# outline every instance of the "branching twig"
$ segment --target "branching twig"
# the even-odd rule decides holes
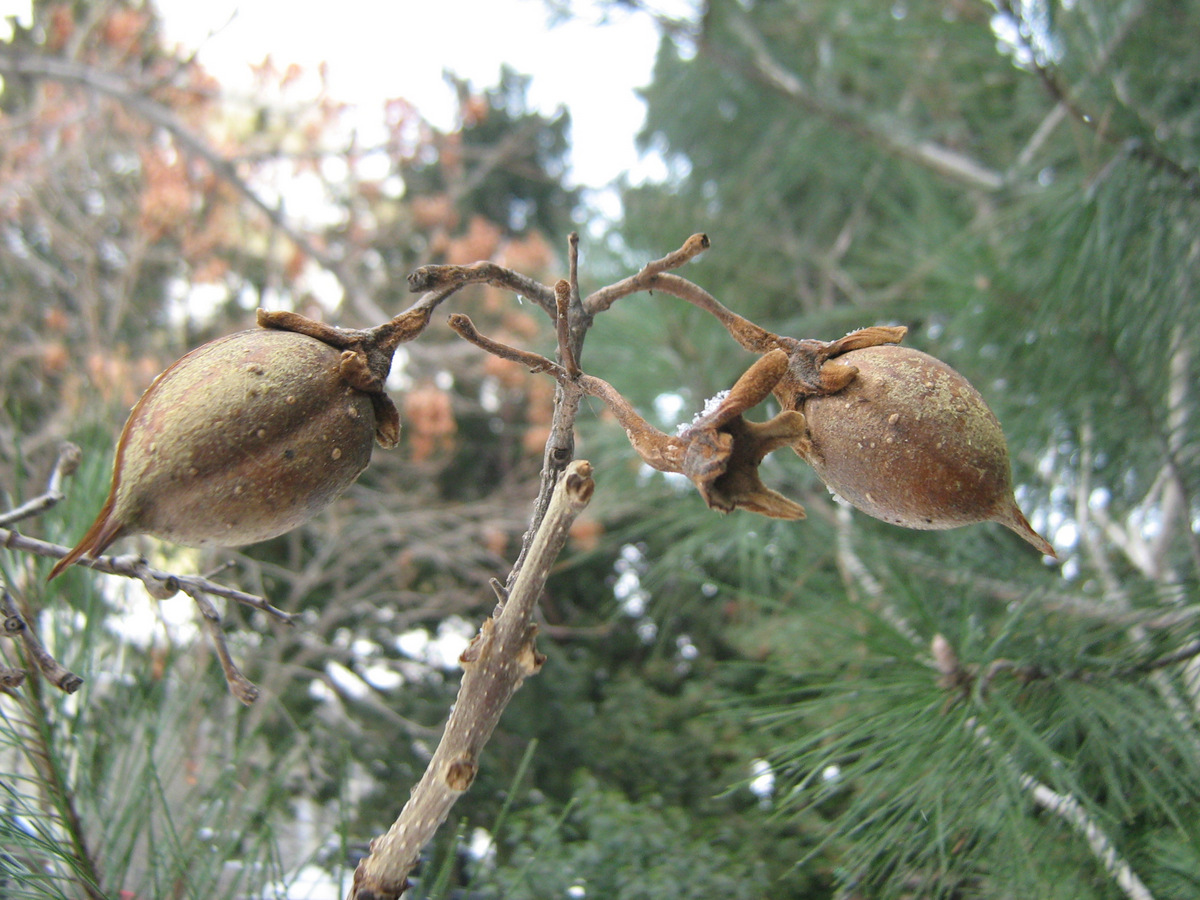
[[[618,299],[633,293],[653,289],[655,278],[665,272],[682,266],[709,248],[711,242],[706,234],[698,233],[690,236],[680,248],[655,261],[648,263],[636,274],[596,291],[583,300],[583,307],[590,316],[607,309]]]
[[[141,581],[151,595],[158,599],[166,599],[179,592],[187,593],[197,605],[214,645],[230,690],[242,703],[251,703],[259,692],[234,665],[220,629],[220,617],[207,596],[217,596],[229,599],[265,613],[286,624],[293,624],[293,617],[261,597],[220,584],[198,575],[178,575],[151,568],[143,557],[135,555],[82,558],[76,563],[102,573],[123,576]],[[47,557],[63,558],[71,548],[29,537],[7,529],[0,529],[0,546]]]
[[[484,261],[466,265],[430,265],[417,268],[407,278],[411,292],[426,292],[445,291],[445,296],[469,284],[484,283],[509,290],[535,301],[553,318],[557,316],[557,306],[553,289],[517,272],[492,262]]]
[[[198,575],[179,575],[152,568],[143,557],[135,555],[93,557],[82,557],[76,564],[98,572],[141,580],[151,594],[158,599],[165,599],[181,591],[194,598],[198,593],[229,599],[262,612],[285,624],[293,624],[293,616],[274,606],[262,597],[220,584]],[[0,528],[0,547],[58,559],[70,552],[71,548],[27,536],[12,530]]]
[[[65,693],[75,693],[83,683],[83,679],[58,663],[41,642],[34,630],[28,616],[23,617],[7,587],[0,587],[0,610],[5,616],[5,633],[18,637],[22,641],[27,655],[37,666],[45,678]]]
[[[337,259],[320,248],[287,220],[281,207],[272,206],[238,173],[233,163],[223,156],[200,135],[185,125],[171,109],[152,98],[141,85],[117,75],[69,59],[0,47],[0,70],[6,74],[48,79],[65,83],[75,84],[115,100],[148,122],[167,131],[185,153],[201,160],[216,174],[252,205],[265,214],[269,221],[307,255],[338,277],[349,291],[353,285]]]
[[[420,850],[432,837],[460,795],[468,789],[477,773],[479,756],[509,700],[527,676],[537,673],[544,659],[534,646],[536,627],[531,617],[551,568],[568,537],[570,526],[589,501],[594,487],[588,462],[580,460],[570,464],[557,486],[518,575],[498,612],[486,622],[460,659],[464,670],[460,691],[438,748],[399,816],[388,832],[372,842],[371,855],[357,866],[349,900],[396,900],[408,885],[407,877],[418,861]]]
[[[9,511],[0,515],[0,528],[6,527],[12,524],[37,515],[53,507],[63,499],[62,485],[63,479],[73,474],[77,469],[82,457],[82,452],[78,446],[72,443],[65,443],[61,448],[44,493]]]
[[[646,266],[639,274],[583,301],[578,287],[578,236],[572,233],[569,244],[569,280],[557,282],[553,289],[487,261],[465,266],[425,266],[408,277],[411,290],[450,293],[469,283],[485,283],[512,290],[536,301],[555,321],[560,364],[541,355],[503,345],[480,334],[466,315],[451,315],[449,323],[458,334],[486,351],[556,378],[555,409],[543,464],[541,488],[521,551],[505,585],[494,582],[499,605],[462,658],[464,674],[457,700],[438,749],[393,827],[372,844],[372,855],[358,866],[350,900],[393,900],[402,893],[422,847],[430,840],[460,794],[468,788],[477,770],[478,756],[510,698],[526,676],[537,671],[542,659],[533,646],[532,612],[552,563],[565,542],[570,524],[589,500],[592,489],[589,463],[573,460],[575,420],[583,392],[597,390],[596,380],[580,373],[580,354],[594,315],[621,296],[650,287],[668,269],[682,265],[709,246],[705,235],[694,235],[679,250]]]

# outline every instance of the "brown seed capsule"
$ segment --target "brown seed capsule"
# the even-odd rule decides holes
[[[927,354],[890,343],[850,351],[836,357],[834,364],[858,369],[850,383],[835,393],[804,398],[801,409],[807,418],[811,447],[803,454],[829,488],[863,512],[885,521],[915,529],[943,529],[992,520],[1011,529],[1044,554],[1054,556],[1053,548],[1029,526],[1014,499],[1007,446],[1000,425],[977,391],[955,370]]]
[[[400,329],[348,332],[288,314],[260,314],[262,328],[226,336],[188,353],[159,376],[133,408],[117,445],[112,488],[101,513],[76,547],[51,570],[51,579],[84,554],[97,555],[119,538],[141,532],[188,546],[235,546],[269,539],[297,527],[340,495],[367,466],[376,437],[385,446],[394,445],[399,429],[398,415],[382,389]]]

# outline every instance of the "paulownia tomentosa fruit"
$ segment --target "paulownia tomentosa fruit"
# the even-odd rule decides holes
[[[830,489],[866,514],[897,525],[922,530],[945,529],[987,521],[1001,523],[1046,555],[1055,556],[1052,546],[1032,529],[1014,499],[1008,449],[1000,424],[976,389],[956,370],[926,353],[893,344],[880,344],[851,350],[824,364],[855,369],[852,379],[838,391],[804,397],[799,407],[807,419],[808,443],[800,452]]]
[[[722,321],[742,346],[762,354],[780,348],[789,354],[789,368],[772,390],[783,409],[803,413],[806,433],[792,445],[831,491],[865,513],[889,523],[920,530],[937,530],[990,521],[1006,526],[1045,555],[1055,556],[1052,546],[1031,528],[1015,501],[1007,443],[997,419],[976,389],[960,373],[928,354],[898,345],[908,330],[902,326],[875,326],[854,331],[833,342],[777,336],[722,308]]]
[[[51,569],[51,579],[86,553],[95,557],[120,537],[143,533],[188,546],[235,546],[267,540],[297,527],[338,497],[368,465],[374,442],[394,447],[399,435],[399,416],[383,389],[396,345],[417,335],[428,321],[428,311],[403,315],[367,332],[338,329],[294,314],[259,312],[259,328],[222,337],[191,351],[158,376],[131,411],[117,444],[111,492],[95,521],[74,549]]]

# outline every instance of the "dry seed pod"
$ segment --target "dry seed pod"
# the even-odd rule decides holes
[[[943,529],[992,520],[1012,530],[1044,554],[1054,556],[1054,548],[1032,529],[1014,501],[1007,445],[1000,425],[977,391],[955,370],[925,353],[892,344],[879,344],[841,354],[826,364],[858,369],[846,387],[829,395],[805,397],[800,408],[807,418],[811,446],[802,453],[828,487],[857,508],[884,521],[915,529]]]
[[[190,546],[235,546],[269,539],[297,527],[338,497],[368,465],[374,440],[391,447],[398,437],[399,418],[382,388],[396,343],[420,332],[413,322],[397,320],[367,332],[344,331],[293,315],[260,313],[262,328],[230,335],[194,349],[159,375],[132,410],[118,442],[111,490],[103,509],[78,545],[51,570],[51,579],[84,554],[97,555],[120,537],[143,533]]]

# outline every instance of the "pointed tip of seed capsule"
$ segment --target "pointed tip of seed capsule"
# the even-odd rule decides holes
[[[105,505],[83,537],[73,549],[53,566],[47,577],[48,583],[85,555],[97,557],[109,546],[126,533],[124,526],[113,514],[114,498],[111,494]]]
[[[994,520],[1008,528],[1044,555],[1057,560],[1057,554],[1052,545],[1033,529],[1023,514],[1017,506],[1014,498],[1009,504]]]

